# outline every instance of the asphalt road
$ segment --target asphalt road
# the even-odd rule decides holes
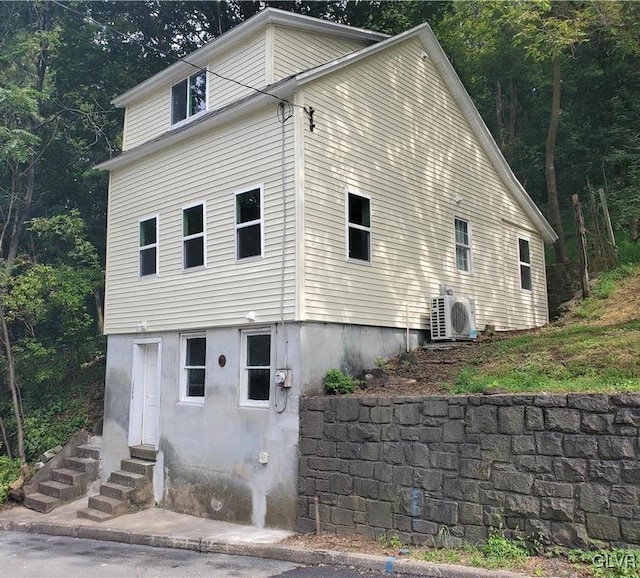
[[[204,576],[214,578],[265,578],[272,577],[295,578],[391,578],[391,574],[383,572],[365,572],[350,568],[329,566],[303,567],[292,563],[251,557],[196,552],[188,550],[157,548],[75,538],[8,532],[0,532],[0,577],[15,578],[68,578],[191,577]]]

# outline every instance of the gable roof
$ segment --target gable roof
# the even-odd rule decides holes
[[[118,107],[122,107],[163,85],[176,82],[193,73],[194,67],[205,67],[207,63],[212,57],[233,45],[241,42],[255,32],[270,24],[343,38],[371,42],[378,42],[389,37],[389,35],[290,12],[273,8],[266,8],[240,24],[234,27],[220,36],[213,39],[197,50],[168,67],[112,100],[112,104]]]
[[[541,234],[545,242],[552,243],[559,237],[514,174],[428,24],[424,24],[327,63],[282,80],[220,109],[209,111],[178,129],[169,130],[155,139],[142,144],[98,165],[98,169],[112,169],[126,165],[159,150],[253,111],[276,99],[287,99],[300,87],[392,47],[410,38],[418,38],[424,47],[426,56],[430,59],[456,102],[493,167],[514,197]],[[298,18],[309,19],[317,23],[323,21],[273,9],[267,9],[237,27],[238,31],[262,14],[264,19],[273,18],[270,14],[274,14],[283,24],[286,15],[292,15],[296,23]],[[118,98],[123,99],[145,83]],[[179,65],[190,66],[184,63],[177,63],[167,70]],[[164,71],[148,80],[157,79]],[[329,24],[343,29],[344,25]],[[162,81],[156,81],[154,85],[167,80],[163,77]]]

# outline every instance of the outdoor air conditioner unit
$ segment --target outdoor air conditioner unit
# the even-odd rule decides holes
[[[432,299],[430,323],[432,340],[470,340],[478,338],[475,322],[475,305],[473,299],[449,294],[445,294]]]

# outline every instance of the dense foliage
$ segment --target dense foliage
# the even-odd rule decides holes
[[[101,331],[107,176],[91,167],[118,152],[121,141],[122,113],[111,106],[110,99],[256,13],[266,5],[393,34],[427,21],[434,29],[498,143],[518,177],[561,234],[572,194],[603,188],[608,195],[616,229],[636,239],[640,202],[640,3],[617,1],[448,2],[240,1],[106,2],[34,0],[0,3],[0,343],[0,367],[5,377],[0,393],[0,423],[2,451],[32,456],[52,440],[45,434],[53,411],[21,400],[56,399],[83,364],[100,356],[103,346]],[[25,442],[19,425],[23,418],[28,435]],[[557,249],[560,260],[567,254]]]

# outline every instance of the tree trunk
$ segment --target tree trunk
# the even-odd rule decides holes
[[[18,444],[18,456],[20,460],[20,466],[22,481],[25,485],[30,479],[30,473],[26,457],[24,446],[24,436],[22,414],[19,398],[18,386],[15,374],[15,368],[12,347],[7,324],[4,309],[4,304],[0,302],[0,320],[1,340],[4,345],[8,386],[11,393],[13,409],[16,420],[16,425]]]
[[[503,104],[503,100],[502,89],[499,79],[496,82],[496,135],[498,143],[500,150],[504,153],[505,146],[504,137]]]
[[[550,223],[558,235],[558,239],[554,245],[557,262],[569,262],[566,248],[556,180],[555,159],[555,147],[561,111],[560,105],[561,101],[561,71],[560,58],[557,54],[553,57],[552,66],[553,70],[552,79],[552,101],[551,114],[545,149],[545,173],[547,188],[547,198],[549,211]]]

